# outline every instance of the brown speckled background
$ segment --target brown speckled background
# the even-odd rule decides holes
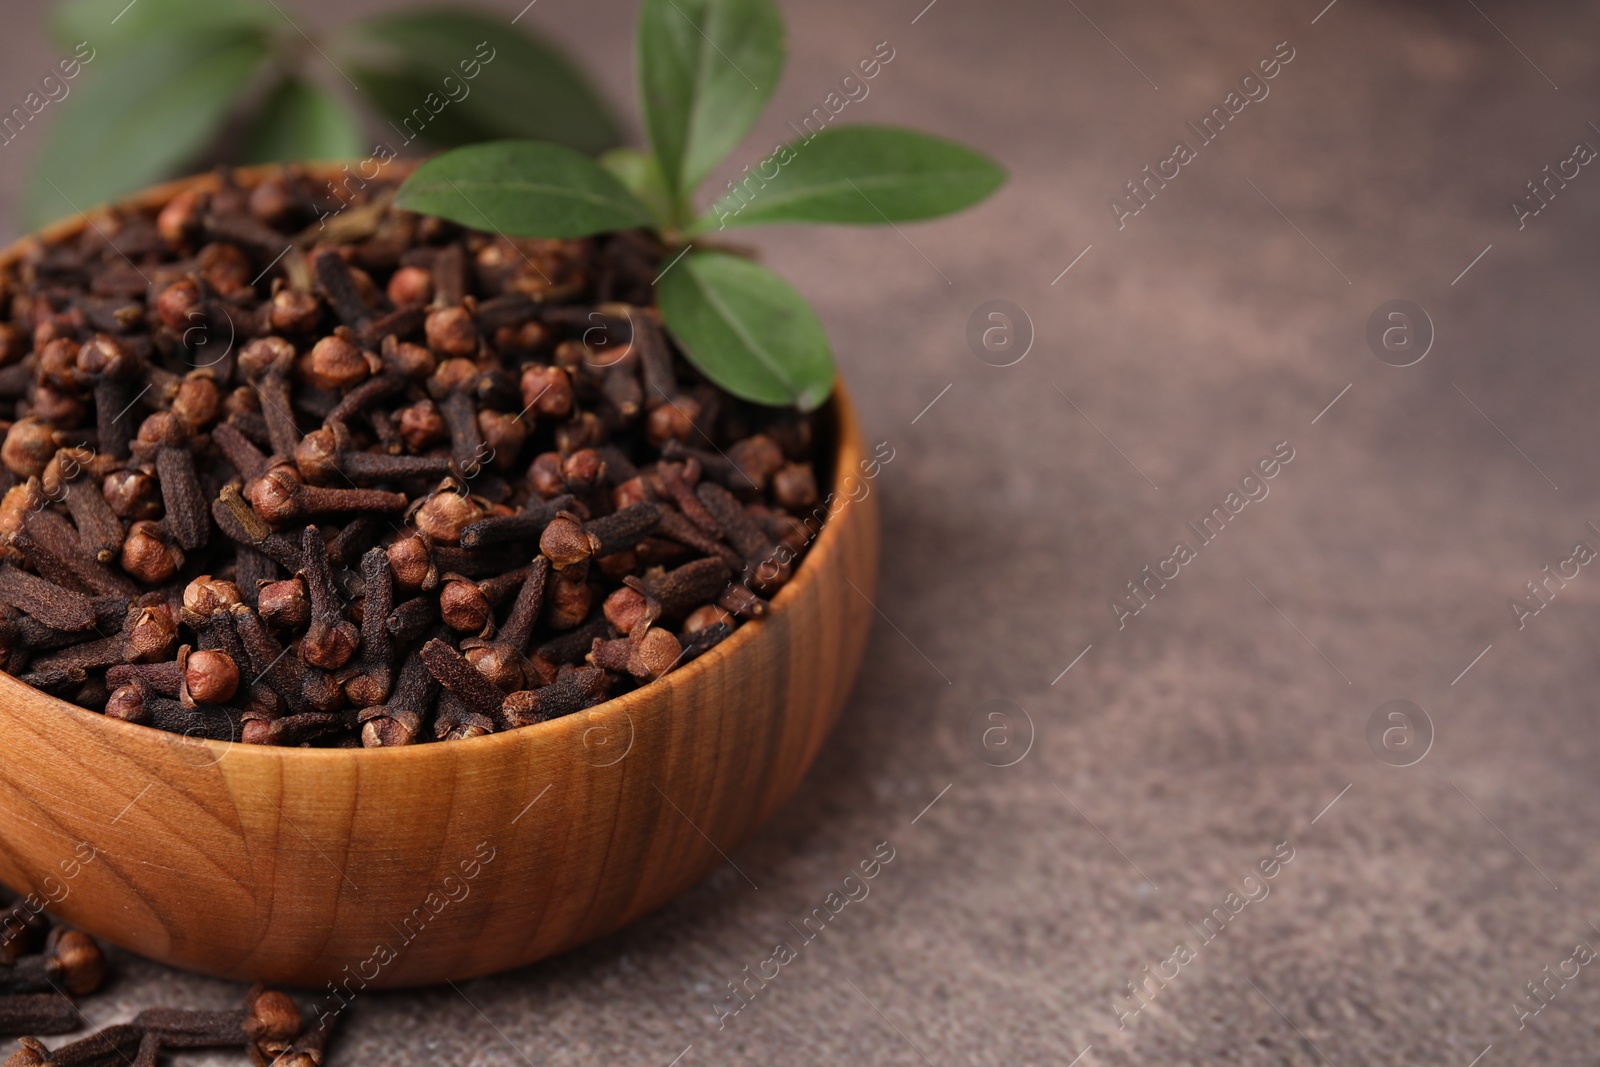
[[[822,312],[871,434],[897,453],[878,483],[887,529],[878,625],[855,696],[811,777],[768,828],[732,853],[731,866],[637,926],[566,957],[495,979],[359,1000],[334,1064],[824,1064],[1473,1064],[1581,1064],[1595,1060],[1600,972],[1585,967],[1519,1030],[1525,984],[1600,938],[1596,698],[1600,576],[1587,567],[1521,631],[1507,601],[1582,540],[1600,548],[1597,447],[1600,171],[1588,166],[1521,232],[1507,202],[1581,139],[1600,147],[1600,12],[1591,4],[1494,1],[1005,2],[785,2],[793,56],[768,119],[735,161],[753,161],[881,40],[897,55],[843,120],[908,123],[973,142],[1006,162],[1014,179],[995,199],[961,218],[892,230],[784,229],[757,239]],[[1296,52],[1270,89],[1119,232],[1105,202],[1283,40]],[[1286,440],[1295,456],[1230,526],[1120,631],[1107,602],[1225,496],[1256,460]],[[870,890],[721,1030],[711,1004],[884,840],[897,851]],[[630,101],[630,1],[541,0],[524,17],[602,67],[614,99]],[[115,985],[89,1008],[99,1021],[156,1001],[224,1005],[238,988],[120,957]],[[0,2],[0,102],[18,98],[52,59],[35,2]],[[1401,296],[1424,306],[1437,331],[1426,359],[1403,370],[1377,361],[1362,337],[1373,309]],[[967,317],[993,297],[1024,307],[1037,333],[1025,360],[989,367],[967,349]],[[1387,767],[1365,740],[1373,709],[1400,697],[1425,709],[1436,737],[1421,763]],[[977,742],[989,700],[1025,708],[1034,743],[1014,767],[989,767]],[[1294,859],[1207,945],[1192,930],[1281,841]],[[1199,951],[1124,1030],[1112,1008],[1182,940]],[[308,29],[387,4],[280,0]],[[0,152],[0,207],[7,210],[37,139],[35,130]]]

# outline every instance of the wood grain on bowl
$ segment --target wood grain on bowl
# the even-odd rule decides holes
[[[836,509],[766,619],[742,626],[717,649],[647,686],[574,716],[472,740],[389,749],[289,749],[200,741],[107,719],[0,676],[0,881],[46,900],[54,913],[89,932],[156,960],[232,978],[352,988],[405,986],[471,977],[529,963],[611,931],[660,906],[714,869],[792,794],[848,698],[871,624],[878,544],[876,494]],[[833,483],[858,472],[866,452],[848,399],[841,387],[831,402]],[[131,203],[160,204],[182,185],[153,190]]]

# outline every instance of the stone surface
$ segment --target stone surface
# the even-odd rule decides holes
[[[1592,6],[1361,2],[1073,4],[786,3],[793,57],[771,113],[723,174],[755,161],[883,40],[896,56],[839,121],[903,122],[973,142],[1006,162],[1014,178],[998,197],[962,218],[892,230],[779,230],[754,238],[822,311],[873,438],[896,449],[880,480],[888,547],[869,661],[840,727],[797,797],[721,871],[662,912],[590,948],[513,975],[358,1001],[335,1063],[706,1063],[1069,1064],[1171,1063],[1458,1064],[1588,1062],[1594,1055],[1600,976],[1550,980],[1537,1018],[1524,986],[1600,939],[1594,720],[1600,580],[1587,566],[1521,629],[1508,600],[1600,535],[1594,428],[1600,175],[1586,167],[1521,231],[1507,203],[1581,139],[1600,146]],[[525,17],[605,68],[613,98],[628,100],[628,2],[541,3]],[[112,993],[89,1003],[97,1021],[158,1000],[223,1005],[235,988],[123,958]],[[0,3],[0,101],[8,109],[53,59],[34,4]],[[1422,305],[1438,336],[1422,362],[1401,369],[1376,360],[1363,336],[1374,309],[1397,297]],[[1038,337],[1020,364],[993,368],[968,351],[968,316],[990,298],[1025,308]],[[1435,736],[1424,759],[1406,768],[1381,763],[1366,738],[1373,711],[1394,698],[1425,708]],[[1294,57],[1210,145],[1188,130],[1283,41]],[[791,928],[885,840],[896,856],[810,945]],[[1198,154],[1120,230],[1106,201],[1183,138]],[[1282,441],[1294,455],[1210,544],[1189,530]],[[1196,553],[1122,629],[1108,603],[1182,541]],[[714,1005],[784,940],[799,956],[720,1029]],[[32,128],[0,153],[0,196],[9,204],[40,131]],[[334,25],[358,4],[283,4],[308,27]],[[1144,970],[1178,972],[1132,1016]],[[987,719],[996,699],[1026,710],[1033,741],[1022,760],[1023,718]],[[1243,880],[1277,849],[1292,858],[1265,884]],[[1208,942],[1195,927],[1216,907],[1230,919]]]

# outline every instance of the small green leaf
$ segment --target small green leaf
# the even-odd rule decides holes
[[[599,162],[625,186],[650,212],[658,228],[664,229],[671,225],[673,220],[672,204],[660,171],[659,163],[653,155],[628,148],[614,148],[599,156]]]
[[[268,54],[259,37],[240,33],[172,34],[148,38],[137,48],[116,52],[106,49],[82,74],[74,95],[80,97],[61,107],[46,136],[30,182],[25,213],[30,228],[87,208],[169,177],[198,158],[220,130],[239,97]]]
[[[747,134],[775,90],[785,57],[783,22],[772,0],[645,0],[637,19],[636,68],[646,129],[674,202],[686,207],[689,194]]]
[[[370,148],[363,137],[359,121],[338,98],[317,86],[296,77],[290,77],[281,82],[268,97],[245,138],[243,160],[247,163],[294,161],[342,160],[360,156]]]
[[[416,137],[434,145],[451,146],[501,139],[549,140],[592,154],[616,144],[619,134],[612,112],[586,76],[561,51],[498,15],[440,9],[409,12],[365,21],[348,29],[336,49],[347,55],[350,74],[392,123],[397,136],[389,142],[396,149]]]
[[[522,141],[503,141],[454,149],[426,162],[407,179],[396,196],[397,207],[439,216],[473,228],[526,237],[569,238],[648,225],[649,213],[618,180],[593,160],[574,150],[556,144]]]
[[[775,406],[793,405],[807,411],[819,407],[831,393],[836,374],[829,343],[821,322],[802,296],[779,275],[744,258],[720,252],[693,250],[667,269],[657,286],[663,321],[690,361],[719,386],[744,399]]]
[[[955,213],[984,199],[1005,181],[1006,171],[986,156],[953,142],[911,130],[883,127],[853,126],[825,130],[782,148],[750,171],[737,192],[721,197],[695,225],[695,232],[778,223],[879,224],[920,220]]]
[[[51,30],[58,41],[66,46],[86,41],[96,49],[113,49],[148,36],[223,31],[250,31],[261,33],[274,29],[293,30],[284,16],[263,0],[135,0],[67,0],[54,11]]]

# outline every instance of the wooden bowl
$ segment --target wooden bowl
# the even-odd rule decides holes
[[[577,715],[478,739],[391,749],[325,750],[236,745],[192,739],[104,718],[0,675],[0,879],[77,927],[155,960],[234,979],[348,988],[408,986],[470,977],[524,965],[615,930],[663,904],[720,865],[794,791],[838,715],[857,672],[871,621],[878,545],[876,498],[870,492],[828,520],[765,620],[743,625],[719,648],[652,684]],[[860,480],[866,453],[847,396],[839,389],[822,424],[833,434],[833,485]],[[151,191],[132,203],[158,203],[202,177]],[[0,254],[0,264],[20,255],[20,244]],[[50,232],[81,230],[81,219]]]

